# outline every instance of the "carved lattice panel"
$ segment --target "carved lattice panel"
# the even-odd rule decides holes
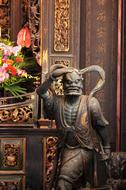
[[[7,173],[22,173],[23,175],[25,168],[25,156],[26,152],[25,148],[26,146],[26,142],[25,138],[0,138],[0,171],[1,175],[3,173],[9,174]]]

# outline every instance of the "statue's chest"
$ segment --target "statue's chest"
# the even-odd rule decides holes
[[[80,105],[73,105],[65,104],[64,109],[64,118],[66,122],[69,126],[71,126],[75,125],[76,120],[77,116],[78,106]]]

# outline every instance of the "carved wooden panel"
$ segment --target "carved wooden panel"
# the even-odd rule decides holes
[[[4,189],[8,190],[12,190],[10,189],[15,190],[13,189],[18,190],[25,190],[25,177],[21,176],[0,176],[0,189],[2,190],[6,190]]]
[[[11,173],[12,174],[16,173],[18,174],[22,173],[23,174],[25,170],[25,164],[26,146],[26,142],[25,138],[0,138],[0,174],[7,174]]]

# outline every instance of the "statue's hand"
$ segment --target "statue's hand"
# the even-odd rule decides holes
[[[71,70],[66,66],[61,64],[55,64],[57,65],[53,65],[50,70],[50,77],[54,80],[56,80],[56,78],[61,76],[66,73],[71,72],[73,71]]]
[[[107,147],[103,147],[104,151],[105,152],[101,154],[101,156],[102,158],[100,159],[105,160],[109,160],[111,156],[111,151],[110,147],[106,146]]]
[[[110,158],[108,154],[104,153],[102,153],[101,156],[101,160],[104,161],[111,159]]]

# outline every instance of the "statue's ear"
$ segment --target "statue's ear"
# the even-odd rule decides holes
[[[89,95],[89,97],[92,97],[97,91],[101,90],[101,89],[103,86],[105,82],[105,71],[103,70],[104,69],[97,65],[92,65],[90,66],[85,68],[81,70],[80,71],[81,74],[84,74],[88,72],[98,72],[98,73],[100,77],[100,78],[97,83],[96,85],[91,91]]]

